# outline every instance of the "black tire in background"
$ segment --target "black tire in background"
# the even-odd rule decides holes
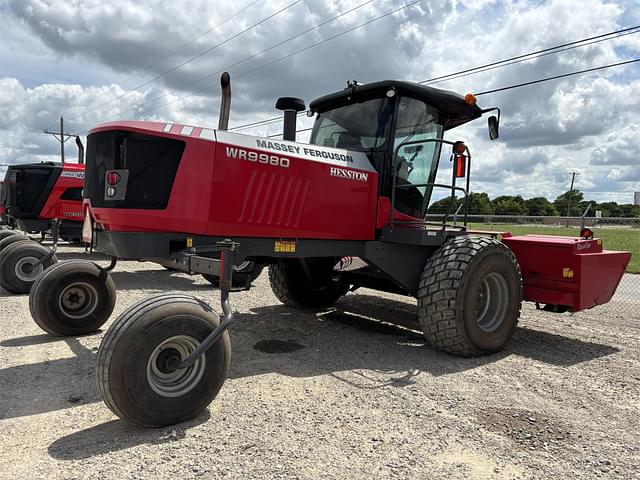
[[[1,230],[0,231],[0,240],[2,240],[8,237],[19,234],[15,230],[3,229]]]
[[[14,234],[16,235],[11,235],[4,238],[0,240],[0,252],[10,245],[19,241],[31,241],[31,240],[28,236],[21,234]]]
[[[342,296],[348,292],[349,285],[340,281],[336,281],[332,278],[334,274],[333,266],[336,262],[329,258],[308,258],[304,260],[295,259],[285,260],[269,266],[269,277],[271,288],[276,297],[284,304],[296,308],[319,308],[331,306]],[[306,262],[310,278],[303,269],[302,261]]]
[[[476,356],[500,351],[505,347],[514,332],[520,313],[522,298],[522,281],[520,269],[515,257],[509,248],[494,238],[462,235],[449,240],[438,249],[425,265],[419,286],[418,297],[418,315],[426,339],[435,348],[458,356]]]
[[[83,260],[69,260],[49,267],[35,282],[30,293],[29,306],[32,317],[38,326],[48,333],[58,336],[73,336],[95,332],[108,320],[115,306],[116,294],[116,287],[109,273],[92,262]]]
[[[142,300],[123,312],[113,323],[105,335],[98,351],[97,377],[100,393],[107,406],[119,417],[135,424],[147,427],[158,427],[178,423],[195,417],[211,403],[221,388],[229,372],[231,357],[230,337],[227,332],[189,368],[173,370],[166,367],[187,357],[213,330],[219,323],[219,318],[207,304],[194,297],[182,294],[164,294]]]
[[[51,250],[32,240],[21,240],[5,248],[0,254],[0,285],[8,291],[12,293],[21,294],[28,293],[36,280],[43,272],[47,268],[57,262],[57,257],[55,255],[50,256]],[[32,267],[39,261],[49,255],[49,259],[34,268]]]

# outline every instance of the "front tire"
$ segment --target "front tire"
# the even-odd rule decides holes
[[[8,291],[12,293],[20,294],[29,293],[33,284],[46,268],[57,262],[57,256],[51,255],[51,250],[34,241],[28,240],[20,240],[6,247],[0,254],[0,285]],[[49,255],[49,258],[43,263],[36,266],[38,262]]]
[[[38,326],[48,333],[58,336],[74,336],[95,332],[108,320],[115,306],[116,294],[116,287],[109,273],[92,262],[81,260],[72,260],[59,263],[49,268],[37,279],[32,288],[29,299],[29,305],[32,317]]]
[[[450,239],[438,249],[425,265],[419,286],[418,297],[418,315],[426,340],[435,348],[460,356],[477,356],[501,351],[512,336],[520,314],[522,298],[522,277],[516,258],[508,247],[493,238],[485,237],[475,237],[463,235]]]
[[[158,427],[178,423],[195,417],[211,403],[221,388],[229,372],[231,356],[230,338],[227,332],[190,367],[176,370],[166,367],[172,362],[179,362],[192,352],[219,324],[219,319],[209,306],[197,298],[181,294],[164,294],[140,301],[119,316],[107,331],[99,349],[97,374],[100,393],[106,405],[119,417],[135,424],[146,427]]]
[[[339,298],[347,293],[349,285],[341,281],[335,281],[332,277],[334,273],[332,268],[334,263],[331,259],[319,258],[310,258],[303,260],[285,260],[269,266],[269,277],[271,288],[276,297],[285,305],[297,308],[321,308],[333,305]]]

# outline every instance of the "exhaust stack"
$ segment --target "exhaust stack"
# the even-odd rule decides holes
[[[84,147],[82,142],[79,136],[76,136],[75,141],[78,148],[78,164],[84,164]]]
[[[296,132],[297,112],[305,110],[305,104],[302,99],[291,97],[279,97],[275,105],[276,109],[284,111],[283,140],[295,141],[296,137]]]
[[[219,119],[218,130],[227,130],[228,126],[230,110],[231,99],[231,95],[230,76],[228,72],[224,72],[221,76],[220,82],[222,91],[221,100],[220,115]]]

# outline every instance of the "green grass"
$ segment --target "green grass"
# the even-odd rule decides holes
[[[613,227],[600,227],[595,229],[595,236],[602,239],[603,243],[603,248],[609,250],[630,251],[632,254],[631,260],[627,268],[627,273],[640,273],[640,230],[635,228]],[[496,224],[488,224],[474,223],[469,225],[469,229],[492,230],[509,232],[514,235],[537,234],[567,236],[577,237],[579,234],[579,228],[571,228],[551,226],[530,225]]]

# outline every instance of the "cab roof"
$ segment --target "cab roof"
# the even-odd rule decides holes
[[[341,91],[326,95],[313,100],[308,108],[313,112],[320,113],[339,107],[373,98],[384,96],[390,90],[394,90],[396,94],[411,97],[422,101],[440,111],[443,124],[445,130],[453,128],[480,117],[484,111],[477,106],[467,103],[464,98],[455,92],[433,88],[412,82],[392,80],[387,80],[378,82],[349,86]]]

